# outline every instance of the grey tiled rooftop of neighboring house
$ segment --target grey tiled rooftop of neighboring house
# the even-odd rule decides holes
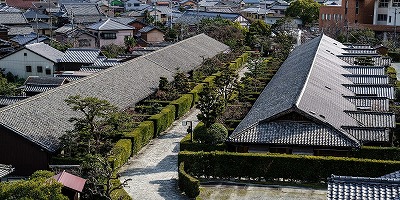
[[[98,49],[94,49],[80,48],[69,48],[65,53],[61,59],[60,62],[65,63],[63,62],[80,63],[94,63],[100,54],[102,52]]]
[[[13,172],[14,170],[14,168],[12,166],[8,165],[0,164],[0,178],[1,178]]]
[[[28,23],[26,19],[23,14],[24,13],[10,12],[0,12],[0,24],[7,25],[17,25],[26,24]]]
[[[133,30],[134,28],[134,27],[126,25],[123,24],[118,22],[111,19],[108,19],[104,21],[101,21],[92,25],[86,27],[88,28],[88,29],[100,31],[105,30]]]
[[[389,141],[387,129],[395,127],[394,113],[384,113],[388,108],[388,100],[394,98],[394,88],[388,84],[384,69],[380,67],[369,67],[350,66],[336,55],[344,54],[346,46],[324,35],[320,36],[294,49],[264,90],[260,95],[247,115],[228,138],[228,142],[247,143],[280,144],[326,146],[338,146],[359,147],[362,141]],[[292,121],[293,126],[271,123],[280,117],[292,113],[296,113],[315,123],[314,128],[309,130]],[[315,128],[316,125],[323,125],[325,129]],[[375,73],[369,75],[370,70]],[[345,144],[343,138],[347,138]],[[366,97],[361,100],[361,96]]]
[[[59,59],[61,59],[64,55],[64,53],[44,43],[40,42],[41,43],[37,43],[26,45],[25,48],[42,56],[43,57],[44,57],[55,63],[57,63]]]
[[[361,177],[339,176],[332,175],[329,180],[328,185],[327,200],[337,200],[358,199],[373,200],[377,199],[394,200],[400,199],[400,179],[394,175],[395,176],[386,175],[382,177],[377,178]]]
[[[49,91],[37,95],[21,101],[15,104],[0,109],[0,124],[17,134],[38,145],[47,151],[52,152],[56,151],[59,146],[59,142],[58,138],[63,135],[66,131],[72,129],[72,124],[67,120],[72,117],[76,117],[77,113],[70,109],[64,100],[73,95],[80,95],[83,97],[95,97],[107,100],[112,104],[122,109],[126,108],[135,104],[149,95],[153,93],[158,86],[160,77],[163,76],[171,80],[176,71],[176,67],[181,67],[181,71],[188,72],[201,64],[203,55],[207,58],[228,50],[227,46],[203,34],[201,34],[177,43],[147,55],[139,57],[78,80],[68,83]]]

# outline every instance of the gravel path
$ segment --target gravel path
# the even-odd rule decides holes
[[[175,121],[173,125],[166,133],[150,142],[138,155],[131,158],[127,165],[124,166],[121,170],[121,181],[130,178],[133,180],[128,182],[128,186],[124,188],[133,199],[134,200],[156,200],[160,199],[175,200],[184,200],[188,198],[181,194],[178,188],[178,168],[177,164],[178,160],[177,156],[179,151],[179,142],[186,134],[187,127],[182,125],[182,121],[194,121],[194,128],[198,123],[196,115],[200,112],[196,109],[192,109],[188,114],[179,120]]]

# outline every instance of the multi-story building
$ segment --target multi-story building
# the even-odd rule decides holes
[[[346,29],[359,28],[368,28],[377,32],[400,32],[397,28],[400,23],[400,0],[340,0],[338,1],[328,1],[325,5],[321,6],[320,11],[319,25],[320,29],[329,34],[334,34]]]

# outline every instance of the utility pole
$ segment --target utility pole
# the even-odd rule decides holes
[[[36,35],[37,33],[36,38],[38,44],[39,42],[39,36],[38,21],[38,17],[36,12],[35,22],[36,20]]]
[[[396,23],[397,13],[397,8],[395,8],[395,12],[394,15],[395,13],[394,18],[394,45],[396,49],[397,32],[397,23],[396,25],[397,21]]]

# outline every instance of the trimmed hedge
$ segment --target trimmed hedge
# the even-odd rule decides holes
[[[373,159],[386,160],[393,160],[400,161],[400,148],[396,147],[377,147],[367,146],[363,146],[360,150],[356,151],[353,152],[353,156],[357,158]]]
[[[204,83],[201,83],[197,85],[188,93],[193,95],[193,104],[198,102],[199,100],[199,96],[198,94],[203,91],[204,87]]]
[[[185,94],[178,98],[178,99],[171,102],[172,103],[170,104],[175,106],[176,113],[175,111],[175,118],[177,119],[181,117],[187,113],[191,108],[193,104],[193,95],[189,94]]]
[[[203,144],[195,142],[193,144],[191,141],[191,134],[187,134],[180,142],[180,151],[203,151],[207,152],[216,151],[226,151],[227,147],[226,144],[218,144],[214,145],[208,144]]]
[[[127,133],[125,133],[124,138],[128,138],[131,139],[133,145],[132,146],[132,155],[135,154],[141,150],[141,148],[148,144],[150,140],[154,137],[155,134],[154,129],[154,122],[152,121],[145,121],[141,123],[132,131]]]
[[[167,106],[161,110],[159,114],[154,115],[148,119],[154,122],[154,133],[155,133],[154,137],[157,137],[160,133],[164,131],[174,122],[175,118],[175,113],[176,111],[175,106],[171,105],[169,105]]]
[[[209,76],[205,78],[202,82],[202,83],[206,83],[208,86],[212,86],[214,83],[215,78],[216,80],[216,76]]]
[[[199,190],[200,185],[200,181],[186,173],[184,167],[184,162],[183,162],[179,164],[178,175],[179,181],[178,179],[178,184],[181,191],[185,192],[185,193],[189,198],[193,198],[197,197],[200,193],[200,188]]]
[[[113,168],[115,169],[119,168],[128,161],[129,158],[132,154],[132,141],[129,139],[119,139],[112,149],[113,155],[109,157],[109,161],[113,162],[112,163]]]
[[[181,151],[178,156],[179,163],[184,161],[186,164],[185,168],[186,172],[197,177],[202,176],[218,178],[236,178],[245,177],[255,179],[268,179],[281,178],[293,180],[299,180],[307,182],[315,182],[324,181],[332,174],[344,176],[378,177],[396,171],[400,168],[400,161],[392,161],[364,159],[336,157],[313,156],[282,154],[239,153],[225,152],[195,152]]]

